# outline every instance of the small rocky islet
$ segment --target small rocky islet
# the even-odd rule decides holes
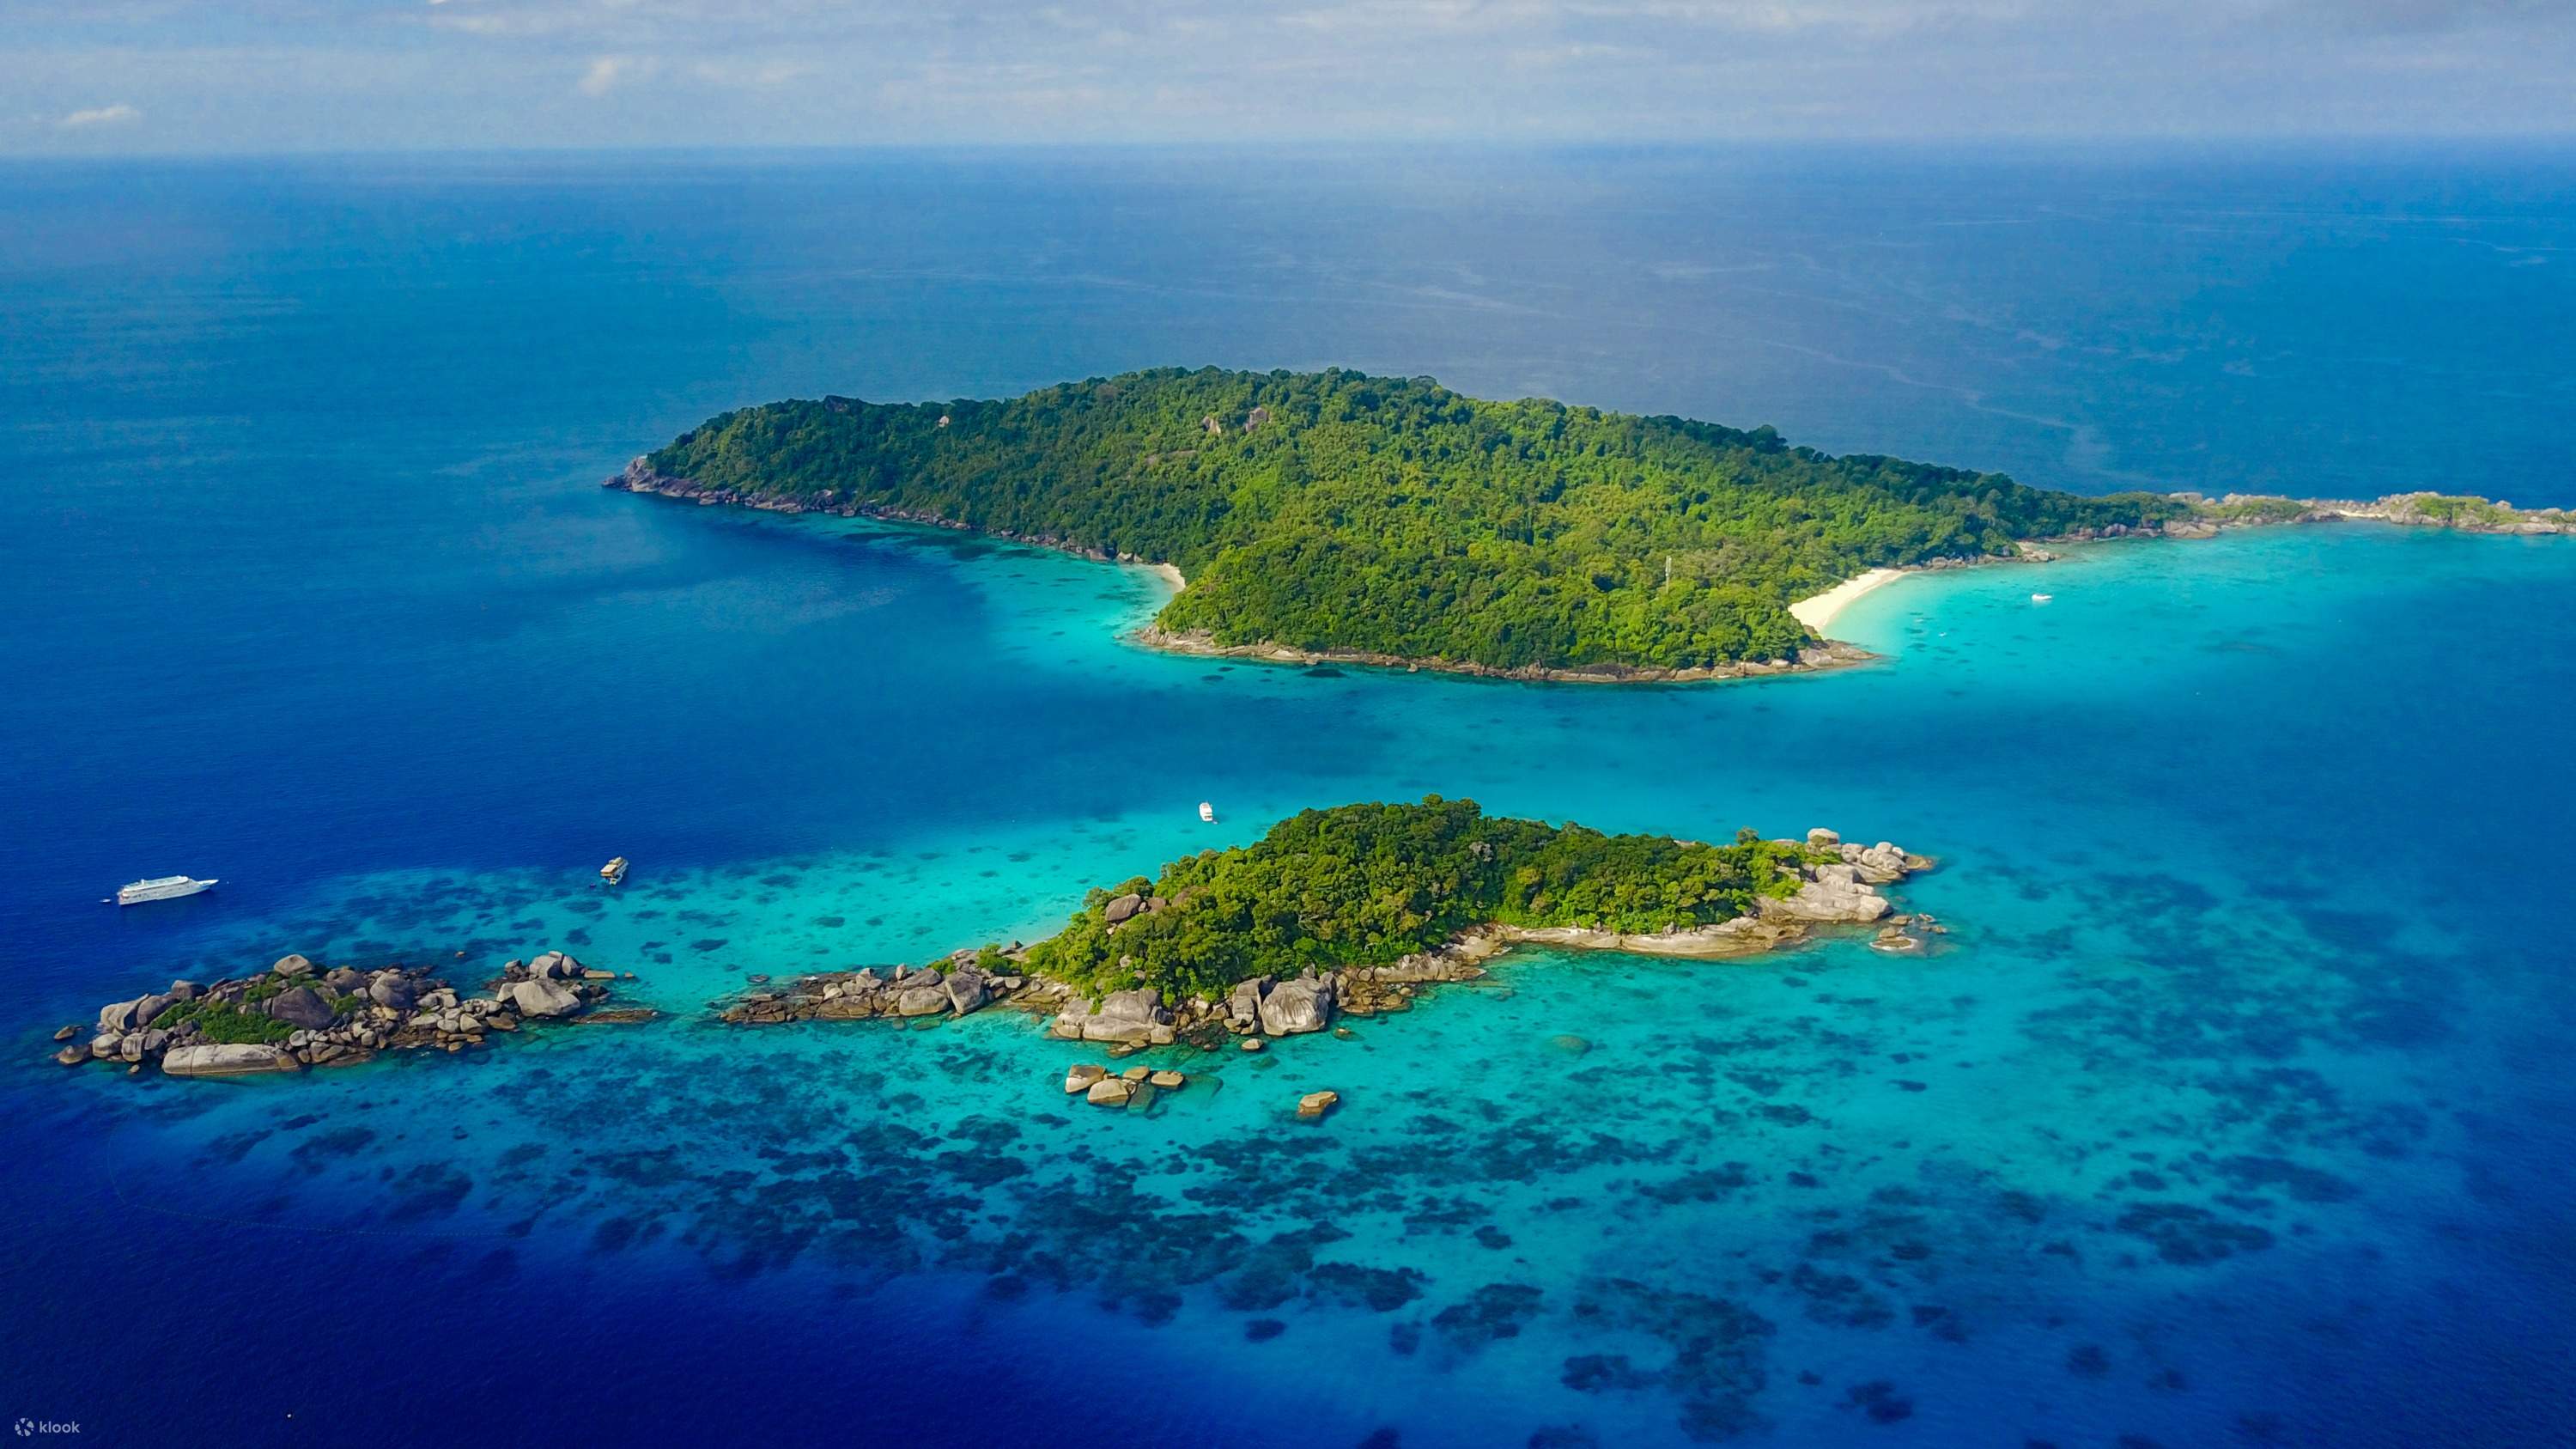
[[[527,960],[510,960],[479,994],[466,994],[428,967],[323,968],[302,954],[287,954],[262,972],[208,983],[175,979],[165,990],[103,1005],[85,1042],[78,1024],[57,1030],[55,1060],[69,1067],[99,1061],[125,1065],[133,1074],[155,1064],[166,1076],[229,1077],[358,1064],[383,1051],[435,1049],[456,1052],[532,1022],[637,1021],[654,1015],[649,1009],[607,1007],[616,973],[590,968],[561,951],[547,951]]]
[[[1179,1091],[1189,1083],[1188,1075],[1176,1070],[1133,1066],[1117,1072],[1095,1063],[1078,1063],[1068,1068],[1062,1087],[1067,1096],[1081,1095],[1091,1105],[1141,1112],[1149,1111],[1163,1093]]]

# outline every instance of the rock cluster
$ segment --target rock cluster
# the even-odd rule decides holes
[[[1330,975],[1318,976],[1311,966],[1293,980],[1280,981],[1264,978],[1239,983],[1228,997],[1229,1027],[1244,1035],[1256,1028],[1265,1036],[1275,1037],[1320,1031],[1329,1027],[1337,1001],[1338,978]]]
[[[1206,1047],[1219,1044],[1229,1035],[1244,1038],[1245,1049],[1255,1049],[1265,1039],[1327,1031],[1342,1014],[1372,1015],[1409,1007],[1416,987],[1427,983],[1471,980],[1486,974],[1476,962],[1495,950],[1473,936],[1436,951],[1411,954],[1390,965],[1319,971],[1311,967],[1292,978],[1265,976],[1240,982],[1222,999],[1192,998],[1168,1008],[1151,987],[1139,987],[1094,998],[1073,997],[1054,1018],[1050,1030],[1059,1039],[1106,1043],[1123,1051],[1188,1039]]]
[[[723,1009],[722,1018],[729,1023],[762,1025],[804,1020],[848,1020],[878,1018],[962,1017],[993,1003],[1034,996],[1051,1003],[1065,995],[1063,988],[1034,981],[1023,974],[985,969],[979,949],[960,949],[938,966],[875,968],[805,975],[781,989],[752,991]],[[1014,965],[1020,949],[1016,944],[1002,956]]]
[[[2371,500],[2306,498],[2296,499],[2273,495],[2229,493],[2217,501],[2224,507],[2234,509],[2261,508],[2247,523],[2363,520],[2417,527],[2437,527],[2484,534],[2549,535],[2576,534],[2576,510],[2556,508],[2519,509],[2507,501],[2418,491],[2387,495]],[[2170,495],[2189,503],[2206,504],[2208,500],[2196,492]],[[2169,524],[2164,531],[2174,535],[2178,526]]]
[[[1920,954],[1928,949],[1930,936],[1947,934],[1948,927],[1928,914],[1902,914],[1888,917],[1870,943],[1873,949],[1890,954]]]
[[[284,956],[262,973],[205,984],[178,979],[167,990],[103,1006],[91,1039],[55,1053],[65,1066],[101,1059],[139,1070],[152,1062],[173,1076],[224,1076],[290,1071],[365,1061],[379,1050],[437,1048],[453,1052],[484,1041],[488,1033],[516,1031],[526,1020],[561,1020],[580,1015],[607,996],[610,972],[590,969],[561,952],[547,952],[527,962],[512,960],[482,994],[468,997],[424,968],[322,969],[301,953]],[[216,1040],[248,1031],[263,1041]],[[58,1041],[78,1034],[68,1027]]]
[[[1134,1046],[1167,1045],[1177,1039],[1174,1013],[1162,1005],[1159,992],[1150,987],[1140,987],[1108,994],[1095,1000],[1074,999],[1056,1016],[1051,1031],[1058,1038]]]
[[[1079,1095],[1092,1105],[1121,1108],[1138,1112],[1148,1111],[1163,1093],[1180,1090],[1189,1080],[1181,1072],[1136,1066],[1117,1073],[1094,1063],[1078,1063],[1068,1069],[1063,1085],[1066,1095]]]
[[[1866,847],[1838,840],[1831,831],[1810,831],[1809,846],[1836,850],[1840,861],[1800,867],[1801,881],[1793,895],[1785,898],[1763,897],[1758,907],[1762,916],[1812,923],[1870,924],[1887,915],[1892,907],[1873,887],[1901,880],[1912,871],[1928,867],[1931,862],[1883,841]]]

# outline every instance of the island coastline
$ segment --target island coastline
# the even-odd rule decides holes
[[[1525,682],[1586,683],[1693,683],[1817,673],[1880,662],[1881,656],[1842,641],[1820,639],[1793,658],[1669,669],[1611,664],[1563,668],[1539,666],[1502,667],[1474,662],[1334,649],[1314,650],[1267,641],[1219,645],[1206,631],[1169,631],[1150,621],[1120,636],[1128,643],[1157,653],[1300,666],[1350,666],[1412,673],[1429,672]],[[981,528],[936,514],[853,501],[820,506],[701,485],[657,472],[645,456],[637,456],[623,473],[603,479],[603,488],[706,506],[733,506],[790,515],[817,514],[961,532],[1092,560],[1144,568],[1171,585],[1173,598],[1188,588],[1187,576],[1172,562],[1087,547],[1061,538]]]
[[[1906,570],[1890,567],[1870,569],[1827,590],[1790,604],[1790,614],[1822,638],[1835,618],[1847,607],[1865,595],[1903,576]]]

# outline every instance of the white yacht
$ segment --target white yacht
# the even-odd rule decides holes
[[[166,877],[143,880],[121,887],[114,899],[119,906],[126,906],[193,895],[209,889],[219,883],[214,879],[199,880],[183,874]]]
[[[2030,601],[2035,604],[2045,604],[2052,601],[2053,595],[2046,593],[2033,593],[2030,597]]]
[[[1203,822],[1213,823],[1216,818],[1212,803],[1203,800],[1198,806],[1199,816]]]
[[[600,875],[604,882],[611,885],[621,884],[629,869],[629,862],[626,857],[620,856],[612,859],[601,868]]]

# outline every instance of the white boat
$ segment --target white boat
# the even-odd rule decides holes
[[[1199,816],[1203,822],[1213,823],[1216,818],[1212,803],[1203,800],[1198,806]]]
[[[114,898],[117,905],[126,906],[193,895],[209,889],[219,883],[216,879],[197,880],[184,874],[138,881],[122,887]]]
[[[621,856],[614,858],[601,868],[600,875],[604,882],[613,885],[621,883],[628,871],[629,863],[627,858]]]
[[[2029,599],[2035,604],[2044,604],[2049,602],[2053,599],[2053,595],[2045,593],[2033,593]]]

